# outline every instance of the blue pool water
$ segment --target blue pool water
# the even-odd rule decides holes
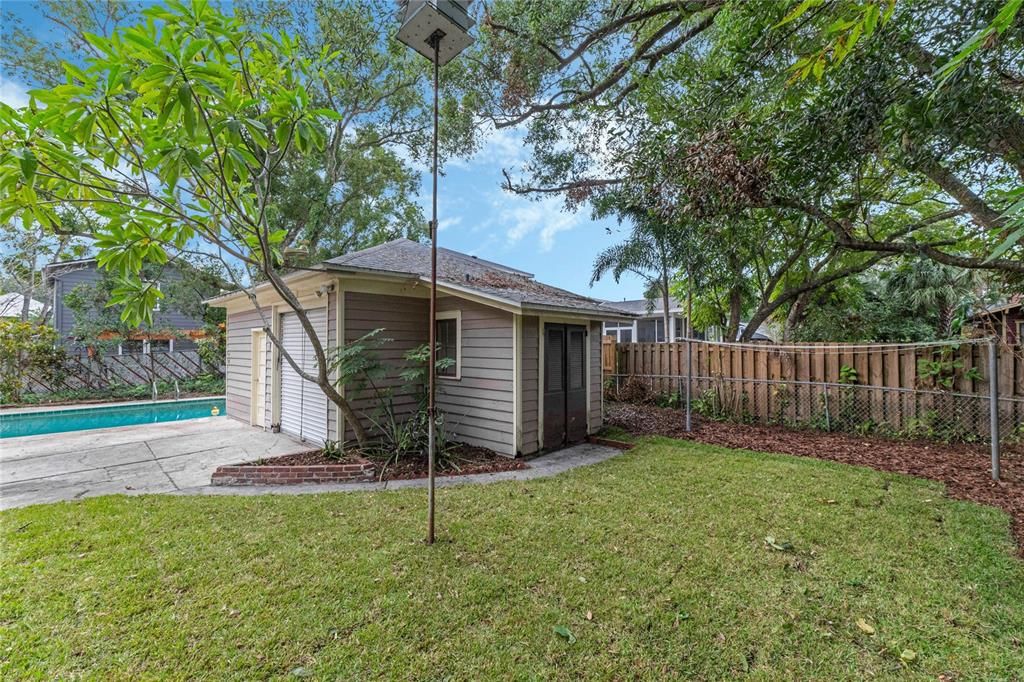
[[[187,400],[112,406],[51,410],[27,413],[9,414],[0,413],[0,439],[23,436],[113,427],[182,420],[213,416],[212,411],[215,406],[222,417],[225,413],[225,398],[201,398]]]

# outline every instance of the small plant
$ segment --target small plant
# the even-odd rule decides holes
[[[328,459],[334,461],[341,461],[345,456],[344,447],[341,441],[328,439],[323,442],[322,454]]]
[[[665,408],[670,408],[675,409],[679,408],[682,402],[681,395],[677,392],[667,392],[658,395],[655,399],[655,404],[660,407]]]
[[[859,381],[859,374],[855,368],[844,364],[841,366],[839,376],[839,384],[856,385]]]

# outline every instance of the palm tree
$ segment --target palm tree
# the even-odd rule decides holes
[[[651,300],[661,298],[664,329],[667,338],[670,326],[670,282],[674,274],[686,263],[686,231],[680,226],[667,223],[645,208],[634,204],[625,204],[616,208],[620,222],[628,220],[633,224],[628,238],[623,242],[600,252],[596,258],[590,282],[591,286],[609,272],[617,283],[624,273],[629,272],[639,276],[645,283],[645,297]]]
[[[889,296],[897,297],[905,302],[909,308],[933,321],[936,338],[946,338],[952,335],[954,323],[957,313],[965,309],[983,284],[979,271],[946,265],[930,259],[919,259],[902,265],[891,274],[886,286],[886,291]]]

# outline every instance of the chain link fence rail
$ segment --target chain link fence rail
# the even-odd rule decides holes
[[[687,359],[687,342],[615,344],[613,368],[607,340],[603,355],[608,397],[628,401],[654,400],[664,405],[683,407],[706,418],[894,437],[928,438],[948,442],[989,443],[992,447],[994,477],[998,477],[999,444],[1020,442],[1024,435],[1024,363],[1019,348],[1002,346],[988,339],[929,344],[875,345],[807,344],[789,346],[760,344],[727,344],[691,341]],[[692,367],[692,377],[687,381],[687,367]],[[685,402],[689,383],[691,403]]]

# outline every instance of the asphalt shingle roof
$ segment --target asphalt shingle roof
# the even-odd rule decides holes
[[[449,249],[438,248],[438,282],[450,284],[528,307],[533,306],[557,308],[575,312],[619,315],[632,313],[617,304],[587,297],[539,282],[531,274]],[[323,263],[325,267],[405,274],[425,279],[430,277],[430,246],[407,239],[398,239],[377,246],[329,259]]]

